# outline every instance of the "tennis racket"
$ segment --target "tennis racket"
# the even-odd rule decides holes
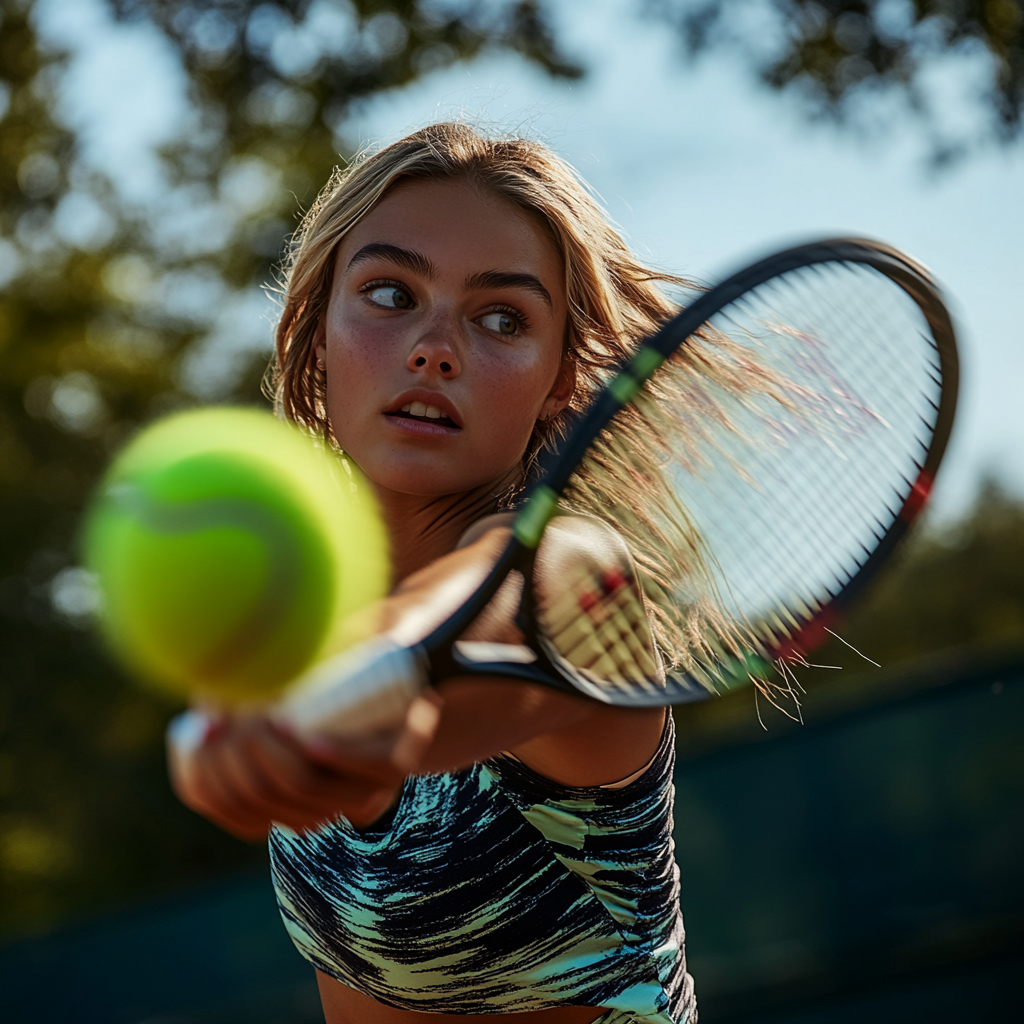
[[[795,247],[761,260],[695,297],[609,377],[604,391],[584,412],[517,514],[508,546],[470,599],[420,643],[405,648],[380,639],[322,666],[296,688],[283,709],[300,731],[354,733],[395,721],[426,684],[466,674],[522,679],[627,707],[697,701],[749,682],[787,687],[788,672],[829,636],[844,610],[881,567],[924,507],[949,437],[957,399],[958,358],[952,321],[928,272],[901,252],[877,242],[837,239]],[[689,564],[658,567],[660,595],[677,609],[682,650],[668,651],[650,631],[650,599],[636,579],[619,571],[586,572],[566,581],[556,601],[544,602],[532,584],[537,548],[560,504],[571,508],[583,467],[647,487],[656,474],[663,500],[652,501],[648,516],[663,537],[674,528],[691,532]],[[511,574],[524,577],[519,622],[523,644],[488,644],[463,639],[467,630]],[[634,432],[639,421],[655,424],[656,444]]]

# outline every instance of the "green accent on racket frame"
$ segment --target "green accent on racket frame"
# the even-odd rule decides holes
[[[637,352],[630,364],[630,371],[640,382],[644,381],[656,370],[661,366],[665,359],[663,355],[655,349],[649,346],[643,346]]]
[[[516,518],[513,528],[514,537],[525,547],[532,550],[537,547],[547,524],[557,510],[559,498],[555,491],[548,487],[540,486]]]

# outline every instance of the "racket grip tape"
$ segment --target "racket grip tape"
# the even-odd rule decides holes
[[[399,731],[405,723],[411,704],[427,685],[427,675],[415,650],[378,638],[322,662],[292,685],[285,698],[272,709],[273,716],[291,729],[301,740],[316,736],[343,739]],[[184,782],[192,775],[198,751],[221,730],[221,720],[217,713],[193,707],[172,720],[167,731],[167,749],[171,773]]]
[[[289,725],[300,738],[324,736],[342,739],[401,729],[411,704],[427,685],[427,674],[415,650],[382,638],[376,638],[322,662],[291,686],[287,694],[275,709],[275,715]]]

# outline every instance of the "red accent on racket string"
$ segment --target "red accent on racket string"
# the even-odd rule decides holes
[[[615,593],[628,585],[628,582],[620,569],[609,569],[604,574],[602,580],[602,586],[606,595],[610,595]]]
[[[601,597],[592,591],[585,591],[578,597],[578,604],[582,611],[589,613],[594,607],[600,603]]]
[[[823,644],[828,637],[832,626],[836,623],[837,615],[830,606],[823,609],[812,619],[804,625],[789,638],[779,645],[774,654],[775,660],[787,660],[793,657],[801,658]]]
[[[898,517],[909,523],[915,520],[926,503],[933,487],[933,477],[923,470],[913,485]]]

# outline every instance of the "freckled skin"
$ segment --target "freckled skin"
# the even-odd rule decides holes
[[[493,506],[493,496],[517,469],[537,420],[563,410],[572,396],[573,378],[562,358],[567,315],[563,266],[545,226],[505,200],[463,183],[411,182],[397,187],[351,230],[339,247],[328,308],[316,336],[316,355],[326,363],[328,415],[337,440],[374,484],[391,534],[395,581],[406,581],[385,603],[382,620],[394,629],[417,618],[444,616],[464,595],[449,593],[452,574],[475,566],[484,573],[508,538],[508,516],[483,517]],[[458,769],[507,749],[541,773],[568,786],[600,785],[627,777],[648,763],[663,734],[664,710],[615,708],[536,685],[470,676],[446,681],[422,699],[436,708],[430,728],[417,732],[410,724],[393,740],[306,745],[259,713],[226,718],[198,752],[189,774],[174,774],[174,786],[184,802],[239,837],[264,838],[272,820],[301,831],[341,812],[357,825],[370,824],[393,802],[408,772]],[[377,1002],[322,974],[318,976],[327,1024],[466,1024],[486,1018],[404,1011]],[[629,568],[632,562],[620,538],[607,528],[566,522],[549,533],[558,548],[550,558],[542,549],[537,580],[560,578],[576,559]],[[444,397],[461,429],[388,416],[411,390]],[[603,1014],[602,1008],[567,1006],[541,1011],[486,1016],[496,1024],[587,1024]],[[413,271],[381,254],[349,266],[360,249],[373,244],[395,246],[425,256],[436,272]],[[478,623],[479,638],[515,640],[514,603],[505,602]],[[548,291],[551,303],[526,286],[471,287],[466,278],[491,272],[532,275]]]
[[[317,351],[328,367],[328,411],[336,438],[380,490],[427,496],[466,492],[503,479],[519,463],[537,419],[564,407],[572,390],[560,373],[567,312],[560,258],[542,225],[507,201],[464,183],[413,182],[397,188],[352,229],[340,245],[327,315],[319,333]],[[417,437],[383,415],[399,395],[414,387],[442,393],[457,409],[462,429],[440,437]],[[422,254],[437,268],[434,279],[378,256],[349,268],[350,260],[364,245],[390,244]],[[467,287],[468,276],[495,270],[533,275],[543,283],[553,300],[550,308],[541,296],[521,287]],[[400,284],[411,298],[411,309],[374,304],[364,289],[377,280]],[[526,320],[510,337],[493,329],[495,310],[513,309]]]

